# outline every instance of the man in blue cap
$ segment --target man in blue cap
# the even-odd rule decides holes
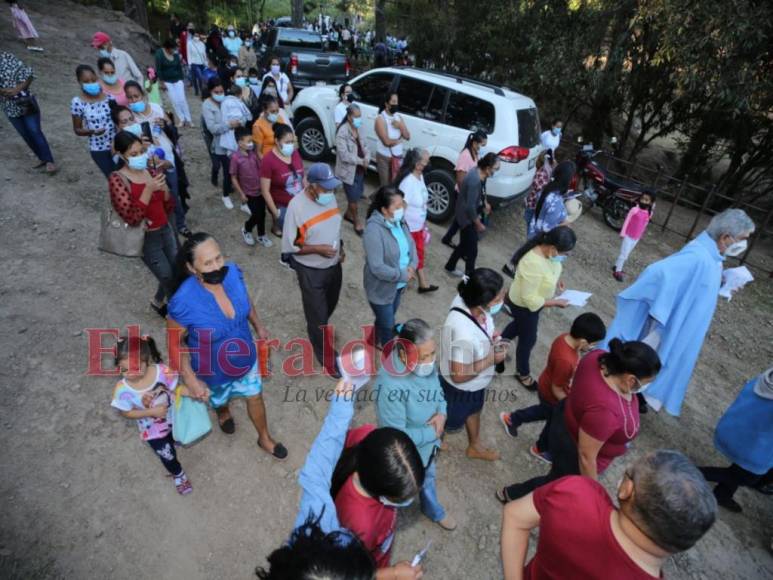
[[[308,185],[302,193],[294,197],[288,205],[283,227],[282,253],[287,256],[297,275],[302,295],[304,313],[307,324],[307,330],[315,355],[327,374],[334,378],[341,378],[337,367],[333,328],[325,330],[338,302],[342,284],[342,272],[341,263],[344,258],[341,236],[342,219],[337,204],[334,191],[341,186],[340,180],[336,179],[329,165],[322,163],[313,164],[307,174]]]

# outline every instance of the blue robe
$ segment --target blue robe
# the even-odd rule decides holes
[[[607,333],[603,348],[607,347],[606,342],[615,337],[625,341],[641,340],[653,318],[660,332],[659,356],[663,366],[657,377],[644,394],[648,402],[658,411],[663,406],[669,414],[678,416],[696,362],[716,307],[721,280],[722,258],[715,241],[705,231],[678,252],[649,266],[632,285],[618,295],[616,315]]]

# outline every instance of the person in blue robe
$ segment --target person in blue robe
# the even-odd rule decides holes
[[[671,415],[678,416],[696,362],[715,310],[722,278],[722,261],[729,256],[738,256],[746,250],[748,237],[755,229],[754,223],[743,210],[729,209],[715,216],[701,234],[678,252],[648,266],[633,284],[618,295],[616,315],[600,348],[606,348],[606,342],[616,337],[624,341],[642,340],[657,350],[663,366],[655,381],[649,385],[644,394],[647,403],[657,411],[663,408]]]

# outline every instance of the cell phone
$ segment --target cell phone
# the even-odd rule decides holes
[[[424,548],[415,555],[411,563],[411,567],[419,566],[424,559],[432,543],[431,539]]]
[[[152,133],[150,125],[150,123],[146,121],[141,123],[141,128],[143,136],[147,138],[148,140],[152,142],[153,140]]]

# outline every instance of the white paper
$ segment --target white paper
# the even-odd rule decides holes
[[[354,349],[347,358],[347,362],[345,366],[341,356],[337,357],[337,361],[338,367],[343,379],[352,384],[355,392],[361,389],[364,385],[368,383],[371,377],[368,373],[367,357],[365,349]],[[347,371],[347,368],[351,373],[350,375]]]
[[[754,279],[751,273],[746,266],[738,266],[740,267],[726,269],[723,271],[722,278],[723,282],[718,295],[725,297],[729,301],[734,293],[750,282]]]
[[[581,291],[566,289],[561,295],[556,298],[560,299],[567,300],[571,306],[584,307],[587,303],[588,299],[592,296],[592,293],[585,292]]]

